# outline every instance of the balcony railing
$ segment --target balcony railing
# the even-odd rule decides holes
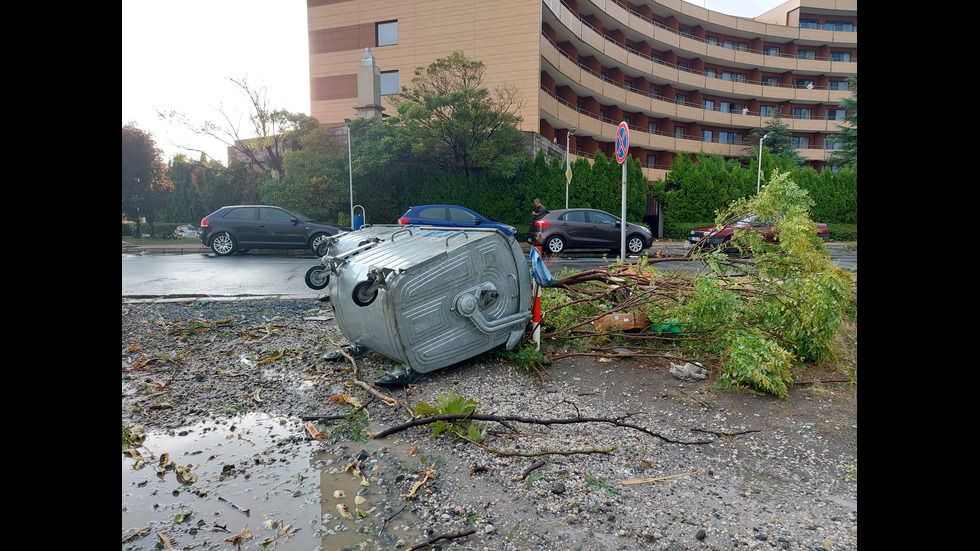
[[[562,48],[543,31],[542,35],[562,56],[576,64],[580,69],[597,78],[603,81],[630,92],[645,95],[650,98],[656,99],[673,103],[673,104],[696,108],[704,110],[702,105],[697,104],[685,101],[678,101],[655,92],[649,92],[645,93],[631,85],[627,86],[625,82],[621,83],[609,78],[602,73],[596,71],[585,65]],[[728,111],[733,114],[740,114],[756,116],[765,116],[758,112],[753,112],[741,113]],[[782,87],[800,89],[805,87],[794,84],[792,85],[785,85]],[[717,109],[706,109],[710,111],[722,111],[719,105]],[[828,85],[828,90],[839,90],[839,88],[833,88]],[[769,84],[761,84],[764,86],[773,86]],[[695,71],[688,71],[697,74]],[[751,80],[747,83],[752,84]]]
[[[709,45],[718,45],[701,38],[688,34],[683,34],[663,24],[656,20],[639,13],[632,9],[624,2],[618,0],[614,0],[615,3],[626,10],[629,14],[639,18],[657,27],[678,35]],[[560,3],[584,25],[603,35],[606,39],[619,45],[624,48],[626,46],[610,38],[604,33],[595,28],[595,26],[582,19],[576,11],[564,1]],[[772,55],[766,53],[765,50],[759,50],[746,47],[743,51],[763,55]],[[795,54],[780,53],[777,57],[792,59],[798,59]],[[830,57],[817,56],[809,59],[823,61],[832,61]],[[857,32],[857,26],[853,25],[851,30],[834,30],[834,32]],[[856,58],[850,60],[856,62]]]

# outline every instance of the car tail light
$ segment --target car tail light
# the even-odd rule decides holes
[[[410,220],[410,218],[400,218],[397,220],[398,224],[403,225],[407,224]]]
[[[550,223],[548,221],[543,219],[533,221],[533,225],[539,228],[546,228],[550,227]]]
[[[202,218],[200,225],[202,228],[209,227],[209,220],[205,218],[203,220]]]

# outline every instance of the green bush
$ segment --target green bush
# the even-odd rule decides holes
[[[173,223],[156,222],[154,225],[154,237],[157,238],[166,238],[164,239],[174,238],[174,232],[179,224]]]
[[[833,223],[828,223],[829,237],[830,241],[837,242],[857,242],[857,224]]]
[[[122,223],[122,237],[132,237],[135,230],[135,222],[131,221],[127,221],[123,220]]]
[[[664,230],[665,238],[669,240],[677,240],[686,241],[694,228],[713,225],[715,221],[699,222],[677,222],[667,223],[665,220]]]

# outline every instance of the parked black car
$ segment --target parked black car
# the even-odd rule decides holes
[[[558,254],[568,249],[606,249],[620,253],[622,235],[620,219],[612,214],[597,209],[574,208],[576,209],[560,209],[549,211],[531,223],[528,241],[532,246],[540,246],[544,254]],[[626,248],[629,254],[636,254],[652,245],[653,237],[649,229],[643,225],[626,223]]]
[[[224,256],[253,249],[310,249],[314,254],[318,254],[318,246],[329,237],[352,229],[348,227],[318,223],[303,215],[280,207],[264,205],[237,205],[222,207],[201,220],[201,241],[217,255]]]

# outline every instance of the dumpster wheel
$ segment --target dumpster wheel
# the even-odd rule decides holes
[[[367,281],[362,281],[355,286],[352,292],[352,301],[359,306],[364,307],[369,305],[377,298],[378,290],[374,281],[369,280]]]
[[[305,277],[305,282],[311,289],[320,290],[324,288],[328,285],[330,276],[329,271],[323,266],[314,266],[307,271]]]

